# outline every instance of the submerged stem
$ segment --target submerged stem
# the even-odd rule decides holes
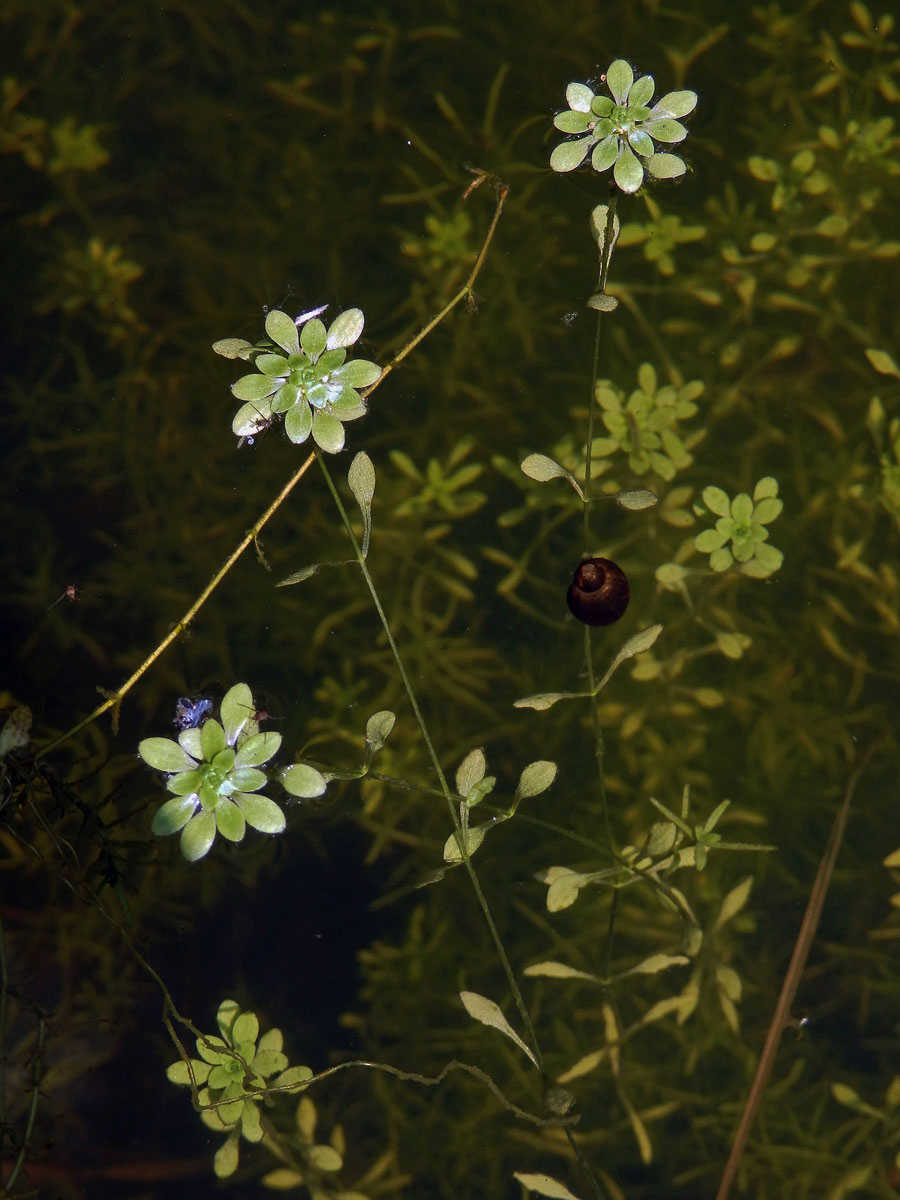
[[[517,1008],[524,1024],[530,1046],[543,1079],[547,1079],[534,1027],[476,872],[472,864],[455,802],[397,644],[374,582],[348,514],[324,459],[320,453],[319,463],[352,545],[359,566],[386,637],[399,674],[450,813],[462,858]]]

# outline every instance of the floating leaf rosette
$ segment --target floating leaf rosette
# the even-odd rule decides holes
[[[623,192],[634,193],[642,186],[646,173],[655,178],[676,178],[684,174],[686,167],[682,159],[671,153],[658,151],[654,143],[677,144],[687,136],[687,130],[678,119],[692,112],[697,102],[697,94],[687,89],[666,94],[652,107],[648,107],[656,85],[650,75],[635,79],[632,67],[620,58],[610,65],[604,78],[611,95],[596,94],[586,83],[569,83],[565,94],[570,109],[557,115],[553,123],[559,131],[576,136],[555,148],[550,159],[550,167],[557,172],[573,171],[590,155],[592,168],[601,173],[612,167],[614,181]]]
[[[342,311],[328,327],[315,316],[299,326],[285,311],[271,310],[264,321],[267,335],[282,354],[265,350],[257,354],[254,361],[256,372],[239,378],[232,387],[234,396],[245,402],[234,417],[232,428],[239,437],[251,437],[283,413],[286,433],[292,442],[300,445],[311,436],[318,447],[331,454],[343,449],[345,438],[344,423],[363,416],[366,410],[359,390],[373,384],[380,378],[381,370],[373,361],[347,358],[347,351],[362,334],[365,318],[359,308]]]
[[[271,835],[285,830],[285,818],[280,806],[259,791],[269,783],[269,775],[261,769],[280,748],[281,734],[260,731],[250,687],[243,683],[233,686],[222,699],[219,720],[209,716],[199,727],[182,729],[176,740],[154,736],[139,743],[138,754],[148,765],[169,775],[165,786],[174,795],[157,810],[152,823],[152,832],[160,837],[181,831],[181,849],[185,858],[193,862],[207,855],[218,833],[231,842],[241,842],[248,826]],[[313,768],[297,763],[279,775],[282,786],[294,795],[311,796],[325,792],[325,778]]]

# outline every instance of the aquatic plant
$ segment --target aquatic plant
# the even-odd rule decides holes
[[[735,561],[743,573],[756,578],[766,578],[779,569],[783,561],[783,553],[768,543],[768,525],[782,513],[783,503],[778,497],[778,483],[771,477],[765,477],[756,484],[752,496],[741,492],[731,500],[721,488],[708,487],[703,490],[703,502],[710,513],[719,516],[714,529],[706,530],[695,537],[694,544],[699,551],[710,555],[710,568],[718,572],[726,571]]]
[[[748,58],[748,94],[738,92],[711,62],[725,27],[660,13],[661,46],[640,13],[541,16],[540,58],[498,70],[488,17],[477,47],[460,29],[401,21],[400,13],[355,24],[348,14],[279,25],[279,61],[302,55],[302,74],[242,63],[235,28],[195,12],[192,66],[208,60],[216,82],[199,102],[160,77],[161,101],[230,202],[203,204],[204,221],[175,203],[161,239],[136,229],[150,173],[77,93],[45,106],[33,80],[5,89],[0,132],[15,195],[49,187],[22,227],[48,298],[96,237],[98,263],[67,275],[45,313],[50,336],[36,339],[26,291],[14,287],[28,339],[52,350],[10,404],[35,450],[11,466],[9,597],[39,620],[23,628],[19,660],[51,683],[34,741],[20,709],[0,733],[1,844],[27,920],[4,913],[3,963],[42,964],[34,989],[3,967],[8,1078],[27,1082],[0,1118],[15,1151],[19,1183],[41,1140],[56,1079],[78,1074],[78,1029],[93,1029],[91,1054],[111,1058],[100,1031],[124,1028],[138,980],[157,986],[192,1101],[226,1139],[215,1167],[233,1165],[244,1113],[265,1135],[242,1154],[243,1184],[369,1195],[711,1192],[762,1040],[786,934],[814,872],[819,826],[861,744],[882,732],[893,748],[884,690],[898,670],[896,318],[884,301],[897,251],[892,247],[891,119],[884,116],[896,55],[885,23],[852,4],[852,20],[774,5],[726,17]],[[784,1103],[771,1104],[742,1152],[746,1186],[761,1193],[880,1195],[889,1189],[894,912],[888,905],[895,855],[879,875],[887,813],[874,786],[852,827],[826,952],[801,983],[811,1022],[780,1009],[772,1022]],[[680,187],[656,187],[668,141],[651,135],[652,94],[616,63],[604,81],[570,84],[586,165],[606,137],[613,191],[585,169],[581,193],[538,167],[540,114],[503,103],[519,70],[535,82],[556,48],[592,44],[599,20],[670,75],[714,99],[691,155],[697,172]],[[309,969],[306,923],[335,947],[361,945],[359,993],[335,997],[310,967],[302,1014],[280,1022],[287,1045],[303,1040],[316,1003],[352,1037],[321,1035],[319,1070],[286,1102],[278,1073],[252,1072],[264,1044],[221,1031],[209,1044],[176,1006],[166,924],[211,985],[275,1012],[296,936]],[[192,734],[180,726],[155,764],[185,814],[216,839],[188,870],[173,847],[153,841],[151,782],[131,750],[144,730],[168,723],[175,696],[252,677],[294,766],[236,761],[270,717],[247,692],[248,725],[229,743],[230,720],[189,703]],[[364,302],[376,348],[367,384],[337,376],[319,301],[372,287]],[[617,626],[577,626],[566,614],[566,586],[583,563],[611,558],[627,573],[631,603]],[[225,340],[251,394],[234,429],[240,453],[215,432],[233,375],[211,381],[209,357],[172,349],[261,325],[250,304],[276,304],[280,328]],[[87,578],[28,474],[55,489],[64,462],[67,483],[90,485],[88,513],[73,505],[72,520],[113,552]],[[314,803],[275,805],[286,836],[229,838],[240,792],[250,804],[287,774]],[[374,419],[354,427],[359,453],[343,462],[314,425],[346,384]],[[108,46],[133,45],[136,61],[158,61],[149,33],[124,13],[92,14]],[[257,436],[284,414],[310,451],[279,491],[270,478],[294,447]],[[21,996],[49,993],[44,964],[62,964],[52,1038]],[[388,920],[370,926],[354,889],[375,862]],[[130,678],[70,732],[86,691],[125,663]],[[497,187],[504,253],[490,256],[478,200]],[[266,98],[225,108],[222,65]],[[593,206],[583,251],[568,226],[594,184],[607,202]],[[68,61],[52,52],[48,22],[23,63]],[[767,534],[783,497],[784,567]],[[154,13],[171,46],[188,46],[170,13]],[[348,858],[337,859],[339,821],[358,830]],[[463,153],[490,168],[469,178],[456,168]],[[50,167],[61,124],[69,168]],[[188,940],[207,918],[228,936]],[[751,850],[779,841],[777,869]],[[598,313],[592,364],[583,321]]]
[[[179,1059],[167,1068],[167,1077],[172,1083],[190,1086],[195,1093],[202,1121],[209,1129],[229,1134],[215,1154],[214,1169],[217,1176],[224,1177],[234,1173],[238,1166],[240,1136],[252,1143],[260,1142],[264,1135],[259,1105],[272,1085],[284,1090],[294,1088],[313,1077],[309,1067],[290,1067],[284,1050],[281,1030],[274,1028],[261,1035],[256,1013],[242,1010],[234,1000],[226,999],[219,1005],[216,1017],[219,1035],[200,1035],[195,1042],[199,1058]]]
[[[301,444],[311,435],[317,446],[330,454],[342,450],[345,438],[343,423],[360,418],[366,412],[359,390],[375,383],[381,375],[379,366],[363,359],[346,359],[347,349],[360,338],[364,324],[363,312],[355,308],[340,313],[327,328],[316,314],[302,314],[295,320],[280,310],[272,310],[265,319],[266,333],[285,354],[271,353],[234,338],[215,343],[216,352],[228,358],[251,358],[259,373],[244,376],[231,387],[235,397],[246,402],[234,417],[232,429],[240,437],[251,437],[283,413],[285,430],[292,443]]]
[[[278,805],[259,791],[269,783],[269,774],[260,769],[279,751],[281,735],[273,731],[260,732],[251,691],[246,684],[236,684],[225,693],[220,706],[220,720],[211,717],[181,730],[176,741],[160,737],[143,739],[138,748],[139,756],[150,766],[167,774],[166,787],[174,796],[157,810],[151,826],[154,835],[164,836],[181,831],[180,848],[185,858],[193,862],[208,854],[218,833],[230,842],[241,842],[248,826],[271,835],[285,830],[285,816]],[[286,791],[296,796],[313,797],[325,791],[325,780],[317,770],[304,764],[296,764],[279,773],[279,780]]]
[[[554,171],[567,172],[578,168],[590,152],[592,168],[600,174],[612,167],[615,184],[625,193],[634,193],[642,186],[646,175],[659,179],[672,179],[682,176],[686,169],[685,162],[676,155],[656,150],[655,141],[665,144],[680,143],[688,134],[678,118],[689,115],[697,104],[697,95],[688,90],[667,93],[650,109],[649,104],[655,90],[654,79],[647,74],[635,80],[633,69],[625,60],[616,59],[602,77],[611,95],[595,94],[589,86],[576,82],[570,83],[565,91],[569,110],[554,117],[556,129],[576,137],[556,147],[549,162]]]

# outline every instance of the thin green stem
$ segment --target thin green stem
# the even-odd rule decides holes
[[[592,729],[600,798],[602,807],[608,852],[611,861],[615,861],[615,853],[605,780],[604,760],[605,756],[605,745],[599,717],[596,682],[592,649],[591,627],[585,625],[584,638],[584,649],[589,688],[591,695]],[[583,552],[592,553],[593,541],[590,522],[590,504],[592,453],[596,405],[596,387],[599,369],[604,314],[598,310],[592,363],[585,456],[585,469],[584,490],[586,501],[583,507]],[[608,206],[597,288],[597,292],[601,294],[605,292],[614,241],[613,237],[617,203],[617,192],[613,188]]]
[[[453,793],[448,783],[387,616],[348,514],[323,456],[319,454],[319,463],[353,548],[359,566],[386,637],[406,694],[448,807],[465,867],[516,1005],[526,1030],[529,1045],[534,1054],[543,1080],[547,1078],[535,1029],[476,872],[471,861]]]

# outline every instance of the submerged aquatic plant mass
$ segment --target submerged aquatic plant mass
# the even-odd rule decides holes
[[[0,1052],[4,1196],[298,1195],[324,1200],[397,1198],[890,1197],[900,1187],[900,839],[894,787],[900,659],[900,310],[897,306],[900,51],[894,19],[856,0],[683,11],[659,7],[372,6],[100,5],[52,0],[5,11],[0,136],[5,172],[10,364],[3,444],[5,658],[0,684]]]

